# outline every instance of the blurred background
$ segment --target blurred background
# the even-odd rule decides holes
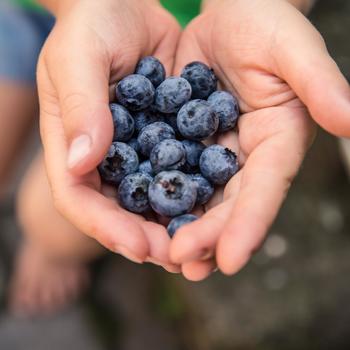
[[[109,256],[97,262],[93,267],[93,287],[81,301],[55,316],[30,320],[14,318],[6,312],[6,288],[11,270],[14,253],[20,237],[14,213],[14,202],[15,190],[22,172],[38,144],[36,132],[29,143],[25,143],[26,155],[20,162],[12,184],[0,205],[0,293],[2,302],[0,312],[0,350],[49,349],[101,350],[108,349],[132,350],[149,349],[186,350],[285,350],[293,349],[350,350],[350,192],[349,179],[338,140],[320,131],[316,140],[263,247],[248,266],[236,276],[228,278],[216,273],[206,281],[199,283],[189,283],[179,276],[171,275],[153,266],[138,266],[116,256]],[[350,77],[350,48],[348,35],[350,31],[350,2],[346,0],[320,0],[309,17],[325,38],[329,49],[346,76]]]

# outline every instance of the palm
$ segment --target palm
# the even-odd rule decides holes
[[[278,70],[269,54],[270,47],[274,33],[268,28],[275,28],[274,24],[259,28],[259,21],[254,19],[249,21],[242,15],[231,16],[229,12],[218,9],[208,16],[202,15],[192,22],[183,35],[179,45],[176,66],[177,73],[185,63],[195,60],[203,60],[214,68],[224,89],[232,91],[239,99],[242,114],[239,124],[239,134],[231,132],[219,137],[218,142],[232,148],[238,153],[242,168],[238,174],[232,178],[223,191],[218,192],[201,220],[182,230],[175,238],[171,248],[171,255],[176,262],[183,263],[183,271],[190,279],[202,279],[215,267],[215,259],[204,261],[199,257],[216,255],[216,261],[223,272],[233,273],[245,264],[254,250],[258,247],[275,217],[293,179],[313,138],[314,128],[305,108],[288,85],[277,74]],[[272,39],[262,41],[259,36]]]

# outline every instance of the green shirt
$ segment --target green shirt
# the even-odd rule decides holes
[[[16,3],[17,3],[17,5],[21,6],[21,7],[33,10],[39,10],[42,8],[34,1],[36,0],[11,0]]]
[[[161,0],[161,2],[165,8],[169,10],[177,19],[181,25],[181,26],[185,27],[199,12],[201,0]],[[36,4],[35,0],[12,0],[22,7],[32,9],[40,9],[40,5]]]
[[[184,27],[196,16],[197,16],[200,10],[201,0],[161,0],[162,5],[172,13],[177,19],[182,27]]]

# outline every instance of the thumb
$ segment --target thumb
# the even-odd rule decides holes
[[[300,18],[297,19],[304,22],[292,26],[293,33],[289,37],[289,41],[284,38],[281,39],[282,44],[278,46],[273,55],[277,63],[279,74],[291,87],[302,101],[308,108],[311,115],[318,124],[329,132],[338,136],[350,137],[350,90],[349,85],[334,61],[330,56],[322,37],[311,24],[299,14]]]
[[[80,46],[79,50],[66,49],[64,54],[47,61],[48,70],[57,93],[60,116],[62,120],[68,149],[67,166],[71,172],[77,175],[83,175],[96,168],[106,153],[112,141],[113,133],[113,124],[109,104],[109,74],[110,66],[108,59],[97,53],[98,50],[85,49]]]

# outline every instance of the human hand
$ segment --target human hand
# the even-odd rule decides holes
[[[314,137],[315,128],[307,109],[318,124],[336,135],[350,136],[350,92],[348,84],[328,54],[322,38],[305,17],[286,1],[266,0],[208,0],[202,14],[189,25],[180,39],[174,73],[179,73],[184,65],[195,60],[206,62],[214,69],[225,89],[230,90],[238,97],[242,114],[239,124],[239,134],[230,132],[220,137],[218,142],[228,146],[238,153],[242,168],[205,208],[205,213],[201,219],[185,226],[178,231],[170,247],[170,257],[173,262],[182,265],[182,271],[187,278],[201,281],[217,267],[226,274],[234,274],[246,264],[255,250],[259,248],[279,210],[291,184]]]
[[[102,186],[96,167],[103,158],[111,143],[113,130],[111,115],[109,109],[109,94],[108,87],[126,75],[132,73],[139,59],[147,55],[154,55],[163,62],[168,72],[172,70],[176,47],[180,31],[178,24],[155,0],[127,0],[74,1],[66,0],[57,3],[62,5],[56,7],[57,22],[44,47],[40,57],[38,68],[38,85],[41,110],[41,133],[44,146],[47,171],[56,207],[72,223],[84,233],[94,238],[107,248],[137,262],[150,261],[162,265],[170,271],[177,271],[177,267],[171,264],[168,259],[168,253],[170,240],[162,226],[121,209],[114,200],[105,197],[106,191]]]

